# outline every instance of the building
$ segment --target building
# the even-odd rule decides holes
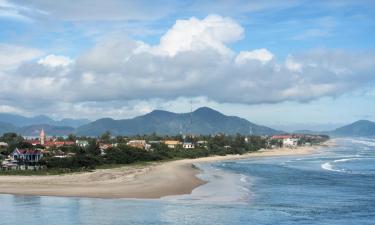
[[[195,147],[193,143],[189,142],[184,142],[183,144],[183,148],[186,149],[194,149]]]
[[[131,140],[126,144],[129,146],[136,148],[148,150],[152,147],[151,146],[150,144],[147,144],[146,140]]]
[[[286,147],[290,147],[292,148],[297,147],[298,143],[298,140],[300,139],[294,138],[286,138],[284,139],[283,140],[283,146]]]
[[[42,151],[38,150],[28,149],[20,149],[16,148],[10,155],[13,162],[17,162],[19,164],[23,164],[36,163],[40,161],[42,159],[43,155]]]
[[[163,143],[169,147],[167,148],[175,148],[180,145],[181,145],[181,142],[180,141],[172,140],[165,140]]]
[[[47,148],[54,147],[71,146],[76,144],[75,142],[71,141],[58,141],[51,138],[48,139],[44,130],[45,129],[41,129],[40,136],[39,134],[39,139],[28,140],[27,142],[33,145],[34,146],[41,145]]]
[[[7,148],[8,146],[9,145],[5,142],[0,142],[0,149],[3,148]]]
[[[282,144],[283,147],[288,147],[292,148],[297,147],[298,143],[298,142],[300,139],[300,135],[275,135],[270,138],[274,140],[279,140]]]
[[[75,144],[80,147],[85,147],[89,145],[89,142],[86,140],[76,140]]]

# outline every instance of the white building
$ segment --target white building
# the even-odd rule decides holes
[[[8,146],[9,145],[5,142],[0,142],[0,148],[7,148]]]
[[[298,138],[286,138],[284,139],[283,140],[283,146],[286,147],[293,147],[291,148],[297,147],[298,143]]]
[[[76,140],[76,145],[80,147],[85,147],[89,145],[89,142],[86,140]]]
[[[186,149],[194,149],[195,147],[193,143],[189,142],[184,142],[183,144],[183,148]]]

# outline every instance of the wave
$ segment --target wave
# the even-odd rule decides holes
[[[238,173],[234,173],[228,170],[222,169],[218,170],[217,166],[221,166],[221,164],[201,164],[197,163],[196,166],[203,172],[197,175],[200,179],[207,181],[207,183],[198,187],[193,190],[191,194],[176,196],[171,196],[163,197],[162,200],[179,201],[189,201],[194,200],[195,203],[207,203],[207,202],[220,204],[223,203],[233,203],[237,204],[246,203],[252,194],[251,190],[249,188],[251,185],[249,177],[243,174]]]
[[[340,159],[332,161],[335,163],[346,162],[361,159],[359,158],[343,158],[345,159]]]
[[[372,147],[375,147],[375,140],[373,139],[362,140],[352,139],[351,142],[356,144],[360,144]]]
[[[325,170],[337,172],[350,172],[344,169],[338,169],[333,166],[330,162],[326,162],[326,163],[321,164],[321,168]]]

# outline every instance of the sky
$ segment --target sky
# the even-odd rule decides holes
[[[44,114],[56,119],[67,118],[87,118],[93,120],[104,117],[111,117],[117,119],[130,118],[159,109],[177,112],[189,112],[192,104],[193,109],[203,106],[211,107],[225,114],[239,116],[256,123],[290,131],[300,129],[326,130],[361,119],[375,120],[375,2],[370,0],[334,0],[318,1],[296,0],[255,0],[251,1],[235,0],[202,1],[194,0],[158,0],[154,1],[100,0],[51,1],[47,0],[0,0],[0,112],[14,113],[29,116]]]

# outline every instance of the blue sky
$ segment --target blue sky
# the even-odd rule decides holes
[[[45,114],[56,118],[77,117],[95,119],[101,117],[126,118],[136,116],[158,108],[183,113],[190,109],[189,102],[193,98],[194,107],[209,106],[228,114],[241,116],[254,122],[288,130],[299,129],[328,129],[360,119],[375,120],[374,88],[375,74],[374,48],[375,42],[375,3],[371,1],[338,0],[320,1],[287,0],[251,1],[123,1],[111,0],[105,1],[89,0],[63,1],[54,2],[43,0],[0,0],[0,79],[0,111],[30,115]]]

